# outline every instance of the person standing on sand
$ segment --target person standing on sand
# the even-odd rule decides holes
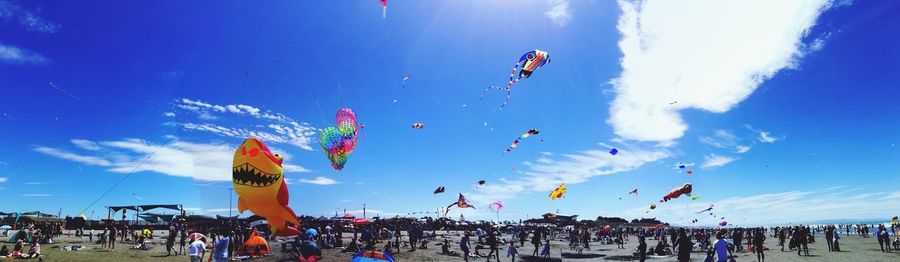
[[[172,251],[174,251],[174,243],[176,235],[177,234],[174,226],[170,225],[166,239],[166,246],[167,256],[170,256]],[[176,255],[178,254],[176,251]]]
[[[638,258],[640,262],[645,262],[647,254],[647,245],[645,241],[645,237],[641,234],[638,238],[639,242],[637,249],[638,254]]]
[[[834,231],[831,226],[826,226],[825,233],[826,242],[828,247],[828,251],[833,251],[833,239]]]
[[[764,247],[765,235],[762,228],[758,228],[755,233],[753,238],[753,242],[754,250],[757,254],[757,256],[758,262],[765,262]]]
[[[534,250],[532,256],[538,256],[540,247],[541,239],[541,235],[539,229],[535,229],[532,237],[531,242],[534,246]]]
[[[195,240],[190,244],[189,249],[190,254],[189,254],[191,262],[201,262],[205,251],[206,251],[205,240],[205,238],[201,238],[197,240]]]
[[[118,229],[113,226],[111,228],[110,226],[109,237],[109,249],[114,249],[116,241],[117,237],[116,239]]]
[[[492,227],[489,231],[487,239],[490,250],[488,255],[487,257],[487,261],[490,261],[491,255],[495,256],[495,257],[498,262],[500,261],[499,256],[498,240],[495,231]]]
[[[731,251],[728,248],[728,242],[726,241],[722,232],[718,232],[716,236],[717,240],[714,245],[714,250],[715,248],[717,258],[716,262],[727,262],[730,255],[733,255]]]
[[[543,248],[541,252],[541,257],[550,258],[550,240],[549,238],[545,240],[545,243]]]
[[[692,241],[687,237],[686,232],[684,228],[680,228],[677,236],[677,240],[673,242],[673,248],[677,248],[678,252],[677,259],[680,262],[686,262],[690,261],[690,256],[693,246]]]
[[[469,245],[469,235],[470,235],[468,231],[465,231],[459,243],[461,251],[463,252],[463,256],[466,262],[468,262],[469,252],[470,252]]]
[[[187,235],[186,229],[183,228],[179,231],[181,232],[180,243],[180,248],[178,254],[185,254],[185,247],[186,243]]]
[[[520,243],[520,247],[524,247],[524,244],[528,235],[527,231],[522,228],[520,228],[518,235],[519,239],[518,239]]]

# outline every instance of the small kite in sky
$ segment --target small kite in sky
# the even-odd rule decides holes
[[[719,225],[720,226],[722,226],[723,227],[728,225],[728,222],[724,220],[720,222]]]
[[[711,204],[708,208],[705,209],[698,212],[696,213],[699,214],[706,212],[710,212],[713,210],[714,206],[714,205]]]
[[[444,186],[440,186],[438,187],[434,190],[433,194],[438,194],[443,193],[445,192],[445,188]]]
[[[475,207],[460,193],[457,201],[454,202],[447,206],[445,213],[445,217],[450,210],[450,208],[454,207],[463,208],[471,208],[475,209]]]
[[[656,209],[656,205],[655,204],[651,204],[650,208],[651,210]]]
[[[411,79],[411,76],[407,74],[407,75],[404,76],[401,81],[401,88],[404,88],[405,90],[405,85],[407,81],[407,80]]]
[[[497,213],[501,212],[500,211],[503,207],[504,206],[502,201],[496,200],[494,201],[492,201],[490,205],[489,203],[488,209],[493,212]]]
[[[81,99],[70,92],[64,89],[60,88],[50,81],[49,80],[48,84],[50,87],[69,96],[74,99],[81,101]]]
[[[502,110],[509,102],[511,95],[511,87],[521,79],[524,78],[529,78],[535,70],[550,62],[549,54],[545,51],[538,50],[534,50],[524,54],[515,65],[510,74],[509,80],[505,87],[496,86],[492,86],[484,90],[481,96],[482,100],[488,89],[496,89],[500,91],[506,91],[507,95],[499,110]],[[518,76],[515,75],[518,70]]]
[[[532,128],[513,141],[511,145],[505,150],[504,154],[509,152],[516,148],[517,148],[519,143],[526,138],[530,137],[530,136],[539,134],[539,130]]]
[[[416,129],[420,129],[424,128],[424,124],[420,122],[417,122],[412,124],[412,128]]]
[[[687,183],[682,186],[673,188],[668,194],[664,196],[662,200],[658,201],[661,202],[666,202],[669,200],[677,198],[681,196],[681,195],[685,195],[690,196],[690,195],[692,191],[692,185],[691,183]]]
[[[636,188],[633,189],[625,196],[633,194],[636,196],[638,195],[638,189]],[[619,197],[619,200],[623,199],[625,197],[623,196],[624,197]]]
[[[479,180],[478,183],[479,186],[483,186],[486,182],[485,180]]]
[[[700,198],[700,196],[691,196],[691,200],[693,201],[701,199]]]
[[[386,14],[387,0],[379,0],[381,4],[383,7],[383,18],[386,18]]]
[[[619,149],[613,148],[608,152],[612,155],[617,155],[619,151],[617,150]]]
[[[552,200],[559,199],[563,197],[567,190],[567,187],[565,183],[563,183],[558,186],[549,194],[549,198]]]
[[[692,170],[688,170],[687,172],[686,170],[686,174],[690,175],[694,173],[693,172]]]

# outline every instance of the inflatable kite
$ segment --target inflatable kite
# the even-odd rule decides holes
[[[719,225],[720,226],[722,226],[723,227],[728,225],[728,222],[724,220],[720,222]]]
[[[450,210],[450,208],[454,207],[463,208],[476,208],[460,193],[457,201],[454,202],[447,206],[445,213],[445,217]]]
[[[699,214],[706,212],[711,212],[714,207],[715,206],[711,204],[708,208],[705,209],[698,212],[696,213]]]
[[[389,252],[383,251],[367,251],[363,250],[354,255],[351,262],[394,262],[395,260]]]
[[[617,155],[618,151],[619,152],[616,148],[613,148],[608,152],[612,155]]]
[[[297,216],[288,205],[289,196],[287,187],[284,180],[282,167],[283,157],[271,153],[264,143],[255,138],[248,138],[235,151],[233,159],[233,187],[238,196],[238,211],[242,213],[248,209],[255,214],[266,218],[275,236],[292,236],[301,234],[295,227],[300,225]],[[294,227],[287,226],[288,222],[292,223]]]
[[[680,197],[681,195],[685,195],[690,196],[692,191],[692,184],[688,183],[687,183],[683,185],[684,186],[674,188],[665,196],[658,202],[666,202],[672,199],[674,199]]]
[[[562,183],[557,187],[549,194],[549,198],[552,200],[559,199],[563,197],[566,192],[567,188],[566,184]]]
[[[486,182],[485,180],[479,180],[478,183],[479,186],[483,186]]]
[[[379,0],[381,4],[383,7],[383,18],[386,18],[386,12],[387,0]]]
[[[504,154],[509,152],[518,147],[518,145],[520,141],[533,135],[537,135],[540,132],[536,129],[532,128],[513,141],[511,145],[505,150]]]
[[[420,129],[424,128],[424,124],[419,122],[417,122],[412,124],[412,128],[416,129]]]
[[[651,204],[650,209],[652,210],[656,208],[656,205],[655,204]]]
[[[445,191],[445,187],[441,186],[440,186],[436,188],[433,193],[434,194],[444,193]]]
[[[700,196],[691,196],[691,200],[693,201],[695,200],[699,200],[700,198]]]
[[[349,156],[353,151],[357,145],[359,127],[355,113],[350,108],[341,108],[336,115],[337,128],[329,126],[322,130],[320,136],[320,144],[327,157],[330,161],[332,166],[335,170],[341,170],[344,166]]]
[[[633,194],[636,196],[638,195],[638,190],[639,189],[635,188],[629,192],[629,193],[625,196]],[[623,199],[625,197],[623,196],[624,197],[619,197],[619,200]]]
[[[535,70],[550,62],[550,58],[547,52],[539,50],[534,50],[524,54],[515,65],[510,74],[509,80],[505,87],[493,86],[485,89],[482,94],[482,100],[488,89],[496,89],[500,91],[506,91],[507,95],[505,100],[499,109],[502,110],[508,103],[511,96],[511,87],[523,78],[529,78]],[[516,73],[518,70],[518,77]]]
[[[694,172],[692,170],[688,170],[687,172],[686,170],[686,174],[690,175]]]

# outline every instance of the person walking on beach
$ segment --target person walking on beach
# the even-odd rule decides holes
[[[833,251],[833,241],[834,231],[832,227],[830,226],[826,226],[825,233],[826,242],[828,247],[828,251]]]
[[[498,240],[496,236],[495,231],[492,227],[489,231],[487,239],[490,250],[488,255],[487,257],[487,261],[490,261],[491,255],[495,256],[495,257],[498,262],[500,261],[499,256]]]
[[[507,252],[507,257],[511,257],[511,262],[515,262],[516,256],[518,256],[518,252],[514,242],[510,241],[509,246]]]
[[[883,225],[879,225],[878,231],[876,232],[876,236],[880,247],[882,252],[886,252],[890,253],[891,251],[891,244],[890,237],[886,229]]]
[[[463,252],[463,256],[466,262],[468,262],[469,252],[470,252],[469,245],[469,237],[470,233],[467,231],[465,231],[459,243],[461,251]]]
[[[519,232],[518,236],[520,244],[520,247],[524,247],[524,244],[528,235],[527,231],[523,229],[520,229]]]
[[[677,259],[680,262],[686,262],[690,261],[690,255],[692,251],[693,245],[692,241],[687,237],[686,232],[684,228],[680,228],[677,236],[677,240],[673,242],[673,248],[677,249],[678,252]]]
[[[178,254],[185,254],[185,247],[186,243],[187,235],[186,229],[183,228],[179,231],[181,232],[180,243],[180,248]]]
[[[757,255],[758,262],[765,262],[764,247],[765,235],[762,228],[758,228],[753,236],[753,248]]]
[[[639,242],[637,249],[638,254],[638,258],[640,262],[645,262],[647,254],[647,246],[644,235],[640,235],[638,238]]]
[[[203,238],[199,238],[201,239],[195,240],[191,243],[189,247],[189,251],[190,261],[193,262],[201,262],[205,251],[206,251],[205,240],[207,239]]]
[[[541,252],[541,257],[550,258],[550,240],[549,238],[545,240],[545,243],[543,248]]]
[[[718,232],[716,235],[717,240],[714,244],[714,248],[716,252],[717,262],[727,262],[729,257],[732,253],[728,246],[728,242],[725,240],[723,232]]]
[[[787,228],[781,228],[781,229],[777,231],[779,242],[779,244],[778,244],[781,248],[782,253],[784,251],[785,243]]]
[[[541,242],[541,235],[539,230],[535,228],[531,241],[534,247],[534,250],[532,256],[538,256]]]
[[[110,228],[109,235],[109,249],[114,249],[116,241],[117,237],[116,239],[118,229],[113,226]]]
[[[175,238],[177,234],[174,226],[170,225],[166,239],[166,246],[167,256],[170,256],[172,251],[174,251],[174,244]],[[176,255],[178,254],[176,251]]]

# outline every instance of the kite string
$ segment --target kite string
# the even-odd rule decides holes
[[[93,206],[95,204],[109,193],[126,180],[129,176],[133,174],[148,160],[157,153],[160,149],[169,147],[170,146],[178,141],[178,139],[174,139],[174,140],[165,146],[164,147],[160,147],[155,150],[148,155],[126,175],[110,188],[102,194],[87,207],[80,212],[82,213]]]

